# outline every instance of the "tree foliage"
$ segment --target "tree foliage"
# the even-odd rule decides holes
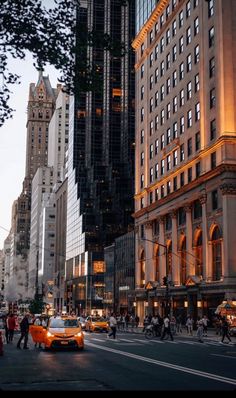
[[[8,67],[8,61],[10,57],[24,59],[28,50],[32,55],[36,69],[42,69],[48,63],[54,66],[61,74],[59,81],[67,87],[68,92],[74,92],[75,87],[80,87],[80,90],[87,91],[95,87],[98,79],[99,71],[96,65],[90,65],[87,58],[87,45],[102,49],[108,50],[114,56],[122,56],[126,50],[121,42],[115,41],[107,34],[101,35],[94,31],[88,33],[86,29],[85,30],[79,29],[79,33],[76,37],[76,10],[79,5],[79,0],[54,0],[55,6],[49,10],[42,4],[42,0],[0,0],[0,116],[0,127],[4,121],[12,116],[13,109],[9,106],[9,100],[11,92],[10,85],[20,83],[20,76],[11,72]],[[120,5],[125,5],[128,1],[120,0]],[[75,83],[75,75],[77,80]],[[74,62],[79,59],[79,62]]]
[[[35,314],[41,314],[45,308],[46,303],[43,301],[42,296],[38,295],[35,295],[35,298],[30,301],[29,308],[28,308],[30,313]]]

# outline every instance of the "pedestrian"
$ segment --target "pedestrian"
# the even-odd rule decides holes
[[[11,342],[13,341],[14,331],[16,327],[16,321],[14,316],[12,313],[8,316],[7,320],[8,334],[8,341]]]
[[[23,348],[25,349],[29,349],[29,347],[27,345],[28,340],[29,326],[29,320],[30,314],[28,313],[26,313],[20,324],[20,328],[21,334],[20,338],[17,344],[17,348],[20,349],[21,349],[21,347],[20,345],[22,340],[24,339],[24,344]]]
[[[107,338],[111,337],[112,335],[114,340],[115,338],[116,340],[116,333],[117,325],[117,321],[114,315],[114,313],[112,313],[110,318],[109,321],[111,330],[112,330],[110,334],[107,334]]]
[[[42,326],[42,317],[40,316],[36,318],[34,322],[34,325],[37,326]],[[35,342],[35,347],[36,349],[38,344],[38,348],[42,348],[41,343],[37,342]]]
[[[138,315],[136,315],[135,318],[135,325],[137,329],[139,324],[140,319]]]
[[[197,331],[196,336],[197,334],[198,340],[199,342],[203,343],[203,321],[198,315],[197,324]]]
[[[9,342],[9,332],[7,322],[7,316],[4,316],[3,319],[3,324],[5,332],[5,338],[7,345]]]
[[[192,335],[193,333],[193,320],[191,315],[190,314],[187,318],[186,324],[187,330],[189,335]]]
[[[207,329],[209,321],[209,320],[205,314],[202,319],[203,325],[203,336],[207,337]]]
[[[167,333],[168,334],[173,342],[173,339],[174,341],[170,326],[170,322],[169,315],[167,315],[164,319],[164,327],[163,332],[161,338],[162,341]]]
[[[227,317],[223,317],[222,322],[222,338],[221,342],[223,343],[224,341],[224,339],[226,336],[231,343],[231,339],[229,335],[229,324],[226,318]]]

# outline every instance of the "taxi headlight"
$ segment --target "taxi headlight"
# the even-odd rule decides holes
[[[77,332],[79,333],[75,334],[76,337],[82,337],[82,333],[81,332]]]
[[[53,337],[54,335],[48,331],[47,333],[47,337]]]

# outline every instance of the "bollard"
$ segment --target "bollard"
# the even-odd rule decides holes
[[[3,354],[3,340],[2,333],[0,330],[0,356],[4,355]]]

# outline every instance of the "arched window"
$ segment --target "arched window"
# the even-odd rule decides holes
[[[220,280],[222,275],[222,258],[221,239],[221,234],[219,228],[216,226],[212,234],[212,280],[215,281]]]
[[[143,250],[140,257],[140,287],[144,287],[145,285],[145,261],[144,250]]]
[[[155,281],[158,281],[159,283],[160,279],[160,275],[159,260],[159,247],[156,251],[155,260]]]
[[[197,238],[196,246],[195,251],[196,260],[195,267],[195,274],[198,276],[202,276],[203,274],[203,263],[202,246],[202,232],[200,232]]]
[[[180,250],[180,284],[184,285],[186,282],[187,276],[186,259],[186,238],[185,236],[182,240]]]
[[[167,265],[168,269],[167,276],[169,275],[170,277],[169,281],[170,280],[172,279],[172,244],[171,240],[167,246]]]

